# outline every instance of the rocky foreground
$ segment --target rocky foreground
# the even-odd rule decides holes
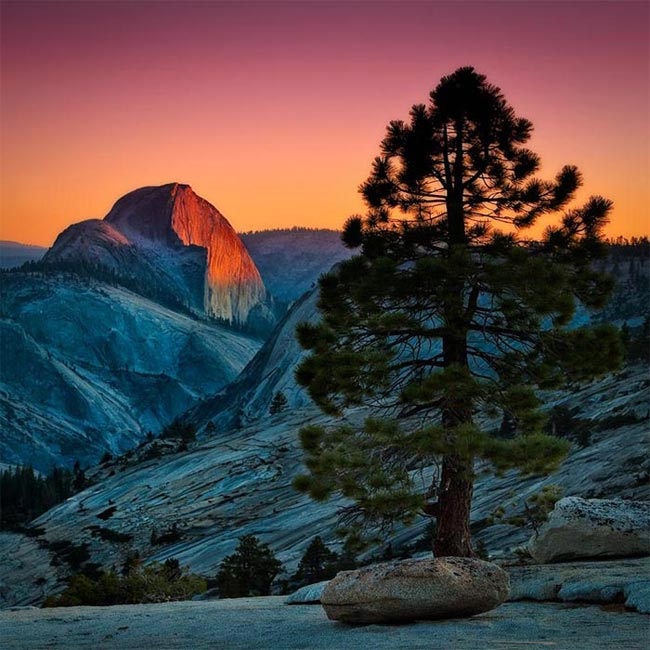
[[[151,646],[159,650],[194,649],[227,650],[358,649],[407,649],[557,648],[577,650],[597,648],[639,650],[649,647],[650,635],[650,585],[650,561],[647,557],[541,565],[515,565],[507,567],[511,584],[510,601],[490,611],[468,618],[451,618],[400,625],[377,625],[353,626],[330,621],[318,602],[324,582],[315,597],[305,598],[305,589],[296,594],[312,604],[300,603],[300,598],[273,597],[191,601],[159,604],[45,609],[18,607],[0,612],[0,636],[2,649],[40,650],[46,648],[140,650]]]
[[[475,650],[479,648],[558,648],[575,650],[624,648],[628,650],[646,650],[650,633],[648,617],[616,607],[522,602],[507,603],[494,610],[469,619],[454,619],[395,626],[379,625],[352,627],[329,621],[321,607],[308,605],[286,606],[282,597],[255,598],[115,607],[80,607],[44,610],[32,609],[0,612],[0,637],[4,649],[38,650],[53,648],[140,650],[145,647],[160,650],[203,649],[218,650],[367,649],[380,650],[386,648]]]

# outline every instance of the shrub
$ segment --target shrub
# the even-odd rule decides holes
[[[86,528],[91,531],[91,537],[98,537],[104,541],[120,543],[130,542],[133,537],[132,535],[113,530],[109,528],[94,525],[86,527]]]
[[[580,408],[575,407],[571,409],[564,405],[555,405],[548,414],[548,419],[546,427],[547,432],[558,437],[574,441],[582,448],[589,446],[591,442],[591,436],[594,429],[594,424],[593,420],[577,417]]]
[[[117,507],[113,505],[96,515],[98,519],[106,520],[110,518],[115,512],[117,509]]]
[[[506,507],[500,506],[493,511],[492,516],[493,523],[500,522],[523,528],[529,528],[537,535],[539,530],[562,495],[562,489],[555,485],[548,485],[543,487],[541,491],[526,498],[521,505],[514,501]]]
[[[282,564],[275,556],[268,545],[261,543],[259,539],[252,535],[245,535],[239,538],[239,543],[234,554],[226,557],[221,564],[216,577],[217,586],[221,597],[235,598],[239,597],[268,595],[273,581],[282,568]]]
[[[45,542],[48,549],[54,553],[50,563],[53,566],[59,566],[63,563],[68,564],[70,568],[77,571],[91,558],[88,549],[89,544],[85,543],[77,545],[69,540],[59,540],[51,542]]]
[[[148,460],[161,458],[162,454],[160,446],[157,442],[152,443],[146,450],[143,456],[143,460]]]
[[[100,606],[123,604],[154,603],[189,599],[193,596],[206,590],[208,584],[204,579],[181,568],[176,560],[169,560],[164,564],[156,563],[143,567],[135,562],[122,576],[113,570],[100,572],[96,579],[80,573],[71,577],[65,590],[59,596],[47,596],[42,607],[62,607],[83,605]]]

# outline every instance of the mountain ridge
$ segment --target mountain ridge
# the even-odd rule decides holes
[[[225,217],[207,201],[196,194],[188,184],[170,183],[165,185],[138,188],[119,198],[104,218],[87,220],[69,226],[60,234],[43,258],[41,264],[46,267],[64,263],[79,263],[94,264],[108,269],[119,275],[142,276],[146,279],[160,277],[191,308],[210,317],[244,327],[252,313],[262,311],[269,320],[274,320],[267,304],[267,292],[258,270],[241,240]]]

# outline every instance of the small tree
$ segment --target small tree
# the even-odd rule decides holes
[[[133,573],[138,571],[143,564],[143,561],[138,551],[137,550],[128,554],[123,564],[121,572],[122,576],[127,576]]]
[[[80,492],[84,490],[88,485],[88,481],[86,477],[84,469],[78,469],[78,471],[75,471],[74,478],[72,486],[75,492]]]
[[[282,412],[287,407],[288,401],[285,395],[281,391],[277,391],[274,396],[272,400],[270,405],[269,412],[272,415]]]
[[[275,556],[268,545],[261,543],[259,539],[250,534],[239,537],[239,543],[234,554],[226,557],[221,564],[216,577],[217,585],[221,597],[232,598],[269,595],[273,580],[282,568],[282,564]]]
[[[344,229],[343,242],[361,252],[319,280],[321,323],[299,325],[298,340],[310,353],[301,363],[295,376],[325,413],[340,417],[350,406],[368,406],[375,413],[363,426],[305,427],[300,433],[309,473],[296,479],[295,487],[323,500],[338,491],[354,502],[341,513],[351,535],[364,535],[370,528],[387,534],[396,523],[410,524],[421,513],[437,517],[435,555],[473,555],[469,523],[476,458],[489,461],[497,473],[513,467],[530,474],[544,474],[558,467],[570,445],[543,432],[544,419],[535,390],[593,377],[619,366],[621,353],[616,329],[608,325],[570,329],[577,302],[590,309],[602,309],[611,288],[611,279],[595,271],[593,262],[607,253],[601,236],[612,202],[594,195],[582,207],[568,208],[582,180],[576,166],[564,166],[550,182],[536,177],[540,157],[525,146],[532,132],[532,122],[517,116],[500,90],[471,68],[461,68],[441,80],[430,96],[430,103],[412,106],[409,121],[391,121],[370,175],[360,190],[368,207],[366,217],[350,217]],[[478,424],[480,416],[507,412],[517,426],[511,438],[492,435]],[[560,215],[559,222],[548,224],[538,241],[523,237],[526,230],[548,215]]]
[[[332,578],[337,574],[339,556],[327,547],[320,536],[316,536],[309,545],[301,559],[296,572],[293,577],[298,582],[304,584],[311,584]]]

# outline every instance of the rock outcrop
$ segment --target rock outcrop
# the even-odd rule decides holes
[[[650,503],[639,501],[592,499],[586,499],[575,497],[568,497],[558,501],[548,520],[536,536],[530,540],[528,548],[533,558],[540,563],[579,558],[616,557],[624,557],[646,555],[650,555]]]
[[[133,191],[118,200],[103,220],[93,219],[74,224],[61,233],[43,259],[45,265],[72,264],[98,265],[118,275],[139,280],[140,284],[159,292],[166,287],[180,303],[215,318],[238,325],[245,325],[254,311],[258,320],[261,315],[273,320],[266,304],[267,296],[261,276],[241,240],[224,216],[213,206],[195,193],[189,185],[172,183],[157,187],[145,187]]]
[[[491,610],[506,600],[509,593],[509,578],[507,573],[494,564],[471,558],[447,557],[423,560],[403,560],[367,566],[353,571],[343,571],[328,583],[320,599],[328,618],[354,624],[364,624],[390,622],[401,622],[470,616]]]
[[[503,567],[509,572],[511,583],[510,600],[573,602],[605,604],[622,604],[641,613],[650,613],[650,559],[646,558],[571,562],[567,563],[514,565]]]

